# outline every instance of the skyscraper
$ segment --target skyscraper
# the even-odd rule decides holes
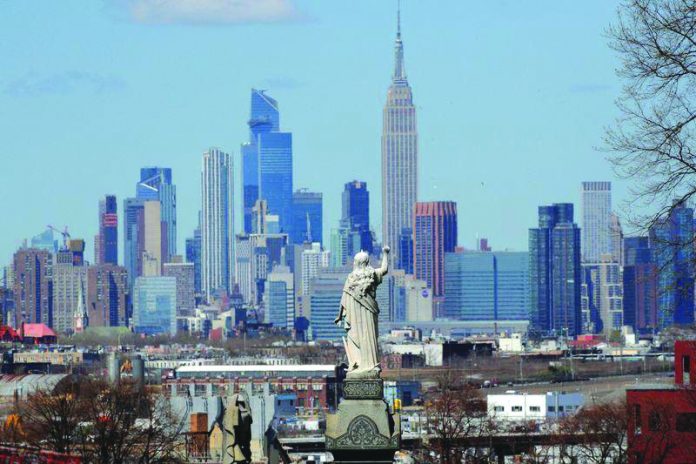
[[[163,334],[176,335],[176,312],[177,306],[176,277],[154,276],[152,277],[139,277],[135,280],[133,300],[133,312],[132,325],[136,333],[142,333],[148,335]]]
[[[573,221],[573,205],[565,203],[539,207],[539,226],[529,230],[531,330],[540,333],[556,332],[560,334],[565,331],[571,336],[578,334],[581,328],[581,291],[580,230]]]
[[[108,263],[113,264],[117,264],[118,260],[118,226],[117,201],[115,195],[107,195],[99,201],[99,214],[98,218],[99,232],[95,240],[95,260],[96,264],[103,264]]]
[[[417,278],[425,281],[432,290],[435,297],[441,297],[444,293],[444,273],[445,253],[454,251],[457,244],[457,207],[455,202],[443,201],[436,202],[420,202],[415,204],[415,210],[413,218],[414,242],[414,263],[413,267]]]
[[[211,148],[203,154],[202,178],[201,182],[202,190],[201,239],[201,281],[202,292],[208,300],[216,290],[230,291],[234,281],[234,225],[233,202],[233,165],[231,156],[217,148]]]
[[[658,270],[658,328],[662,329],[673,324],[693,324],[694,318],[694,209],[681,204],[674,203],[668,216],[654,225],[650,230],[650,245],[653,252],[653,260]]]
[[[170,262],[163,265],[163,275],[167,277],[174,277],[176,280],[177,306],[176,313],[177,317],[185,317],[192,316],[195,310],[194,271],[194,264],[189,262]]]
[[[124,201],[123,211],[124,219],[124,265],[128,271],[129,279],[129,286],[132,288],[135,278],[142,274],[142,263],[144,248],[144,240],[143,236],[144,228],[144,200],[136,198],[126,198]]]
[[[366,182],[355,180],[345,184],[342,196],[342,212],[341,223],[354,233],[358,238],[359,244],[354,247],[372,254],[373,250],[373,245],[372,234],[370,230],[369,213],[369,193]],[[397,247],[396,242],[392,245],[393,249]]]
[[[107,263],[90,266],[87,271],[87,287],[86,302],[88,318],[88,326],[93,327],[105,327],[126,326],[128,315],[128,271],[123,267]]]
[[[292,214],[293,188],[292,153],[292,134],[288,132],[266,132],[258,135],[259,197],[267,201],[269,212],[279,216],[281,232],[287,233],[291,230]]]
[[[293,196],[292,215],[292,223],[290,231],[290,243],[316,242],[323,243],[323,197],[322,193],[316,192],[311,192],[306,189],[301,189],[294,192]]]
[[[603,254],[612,253],[611,228],[611,183],[604,181],[582,182],[582,211],[583,215],[582,230],[582,258],[584,263],[599,263]]]
[[[193,236],[186,239],[186,261],[194,264],[194,290],[197,295],[200,295],[201,291],[201,239],[200,216],[199,212],[199,223],[195,230],[194,228]]]
[[[52,296],[53,300],[52,309],[52,327],[56,332],[65,333],[69,333],[73,331],[74,316],[80,295],[84,298],[87,291],[87,266],[75,262],[73,253],[68,249],[62,249],[57,253],[55,261],[52,266]]]
[[[293,181],[292,160],[292,133],[280,131],[278,103],[262,90],[251,89],[251,113],[249,122],[250,136],[249,142],[241,145],[242,161],[244,224],[244,233],[251,233],[252,210],[258,199],[266,199],[270,214],[278,214],[281,230],[286,233],[290,231],[292,220]]]
[[[165,222],[161,220],[161,203],[157,200],[145,200],[144,204],[143,227],[142,232],[144,246],[143,253],[143,267],[141,275],[150,276],[162,275],[162,264],[169,260],[165,258],[167,245],[166,242]]]
[[[623,280],[621,266],[610,253],[601,256],[600,263],[582,264],[582,292],[581,301],[583,313],[583,331],[589,333],[601,333],[609,338],[624,325],[624,319]]]
[[[624,237],[623,289],[624,301],[624,324],[632,326],[638,331],[653,329],[657,328],[657,279],[658,271],[653,259],[653,253],[650,247],[649,237],[645,236]]]
[[[267,277],[266,288],[264,295],[264,299],[266,303],[266,320],[271,323],[275,327],[287,329],[292,329],[294,325],[295,311],[294,304],[295,300],[294,283],[294,277],[288,266],[282,265],[275,265]]]
[[[51,276],[52,256],[50,252],[33,248],[23,248],[14,253],[14,283],[15,313],[14,327],[19,328],[22,323],[42,323],[52,326],[52,285]]]
[[[45,231],[31,238],[30,243],[30,248],[45,250],[51,253],[55,254],[58,250],[58,242],[54,236],[54,230],[48,227]]]
[[[258,134],[265,132],[279,131],[279,114],[277,102],[262,90],[251,89],[250,118],[248,122],[249,130],[249,141],[241,146],[242,170],[242,179],[243,215],[244,219],[243,230],[247,234],[252,232],[252,209],[259,198],[258,146],[257,142]]]
[[[161,205],[160,212],[161,216],[162,228],[165,239],[162,249],[162,263],[169,262],[169,257],[177,254],[176,249],[177,234],[176,233],[177,224],[176,215],[176,188],[172,181],[172,173],[171,168],[153,167],[141,168],[140,175],[140,180],[136,185],[136,198],[147,200],[158,200]]]
[[[382,236],[383,244],[391,247],[394,252],[390,255],[393,263],[398,261],[398,251],[399,235],[403,229],[411,227],[414,206],[417,200],[418,182],[418,139],[416,123],[416,110],[413,102],[411,89],[406,76],[399,18],[397,22],[397,32],[394,53],[394,68],[391,85],[388,90],[386,103],[383,110],[383,122],[381,148],[382,156]]]
[[[448,318],[460,320],[529,320],[529,254],[525,252],[502,252],[478,251],[476,252],[458,252],[445,254],[445,313]]]

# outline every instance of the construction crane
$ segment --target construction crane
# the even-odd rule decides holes
[[[55,227],[51,225],[47,225],[47,228],[58,233],[62,235],[63,239],[63,249],[68,249],[68,241],[69,241],[71,237],[68,231],[68,227],[66,226],[65,226],[63,231],[62,231]]]

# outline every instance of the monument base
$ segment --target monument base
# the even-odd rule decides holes
[[[327,415],[326,424],[326,449],[334,456],[334,463],[347,464],[370,463],[392,463],[394,454],[400,447],[400,418],[398,414],[392,414],[383,396],[383,384],[381,379],[345,379],[344,384],[344,398],[339,405],[336,413]]]

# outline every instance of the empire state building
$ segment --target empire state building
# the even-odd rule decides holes
[[[416,121],[416,112],[405,70],[403,44],[401,39],[400,14],[397,19],[397,32],[394,53],[394,68],[391,85],[388,90],[386,103],[383,110],[383,121],[381,153],[382,183],[382,232],[383,244],[392,247],[392,259],[399,264],[399,243],[400,235],[405,228],[412,228],[414,206],[417,200],[418,182],[418,139]]]

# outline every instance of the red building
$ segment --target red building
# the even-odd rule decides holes
[[[446,252],[454,252],[457,245],[457,206],[455,202],[447,201],[438,201],[436,202],[419,202],[415,204],[413,224],[414,236],[414,272],[417,278],[426,282],[428,287],[432,289],[435,297],[444,296],[444,264]]]
[[[20,329],[20,336],[25,344],[53,344],[57,343],[57,335],[52,329],[44,324],[38,323],[30,324],[32,323],[24,323]]]
[[[627,401],[629,414],[628,427],[629,463],[634,464],[683,464],[696,462],[696,387],[696,341],[676,341],[675,346],[675,385],[637,386],[627,390]]]
[[[11,327],[7,326],[0,326],[0,342],[5,342],[9,343],[16,342],[21,342],[22,340],[18,333]]]

